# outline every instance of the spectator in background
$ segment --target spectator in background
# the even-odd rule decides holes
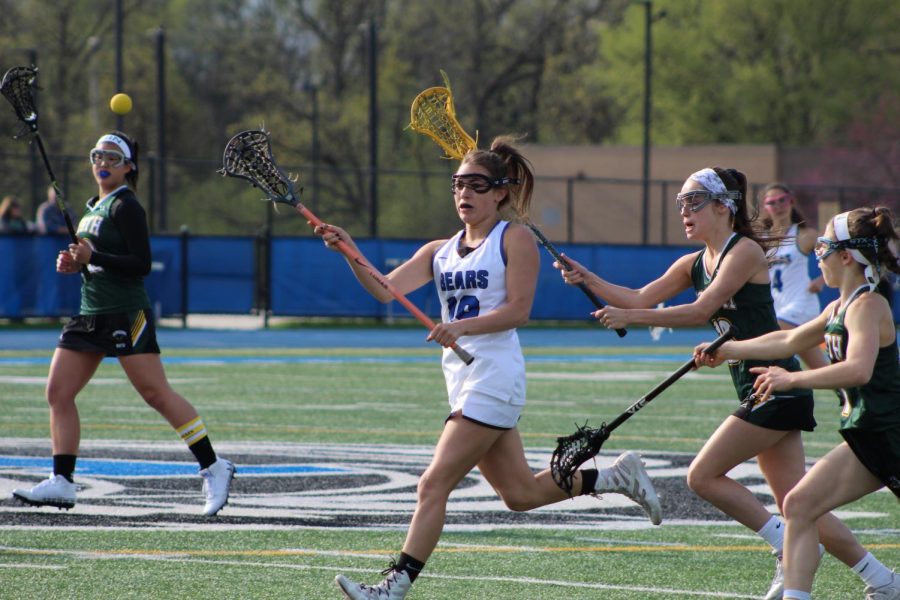
[[[773,182],[764,188],[762,200],[764,215],[762,222],[768,235],[780,240],[778,247],[767,253],[771,289],[776,315],[780,329],[792,329],[818,316],[820,312],[819,294],[825,282],[821,276],[814,279],[810,278],[808,262],[817,238],[817,231],[809,226],[797,205],[796,197],[787,185]],[[799,356],[809,369],[814,369],[828,365],[823,350],[817,347],[803,348]]]
[[[0,233],[29,233],[33,231],[33,224],[24,217],[20,200],[16,196],[8,195],[0,203]]]
[[[68,230],[64,216],[62,212],[56,204],[57,196],[56,190],[52,185],[47,188],[47,199],[38,206],[36,214],[36,229],[38,234],[67,234]],[[70,212],[70,217],[75,221]]]

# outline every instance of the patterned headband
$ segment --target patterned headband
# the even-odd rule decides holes
[[[845,242],[844,247],[858,263],[865,265],[864,274],[870,289],[874,290],[880,280],[879,268],[877,262],[878,242],[876,237],[862,237],[854,238],[850,237],[848,220],[849,212],[837,214],[831,221],[837,242]],[[858,248],[872,248],[876,256],[876,263],[869,261]]]
[[[701,184],[707,190],[713,194],[713,198],[719,200],[722,204],[728,208],[733,215],[737,213],[737,206],[734,200],[742,198],[740,192],[736,192],[728,190],[718,174],[712,168],[705,168],[692,174],[689,179]]]

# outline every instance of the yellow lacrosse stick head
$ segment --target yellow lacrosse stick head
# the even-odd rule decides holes
[[[453,99],[448,77],[442,69],[441,71],[446,87],[430,87],[420,93],[412,102],[410,128],[429,137],[439,144],[449,158],[460,160],[470,151],[477,147],[477,141],[470,136],[461,126],[456,116]]]

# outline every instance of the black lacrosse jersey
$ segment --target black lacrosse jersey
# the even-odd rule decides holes
[[[720,335],[731,325],[737,328],[736,340],[750,339],[779,329],[775,313],[769,283],[759,284],[747,282],[730,299],[711,316],[710,323]],[[800,364],[795,356],[789,359],[769,360],[741,360],[729,361],[729,367],[733,382],[740,400],[746,399],[752,392],[756,376],[748,370],[753,367],[775,365],[790,371],[800,371]],[[725,256],[744,236],[733,234],[726,244],[712,274],[707,272],[703,261],[705,249],[699,253],[693,265],[691,274],[694,288],[698,296],[709,286],[714,279]],[[773,394],[777,397],[798,397],[812,394],[811,390],[798,390]]]
[[[871,379],[861,386],[835,390],[841,402],[841,429],[864,429],[874,431],[882,431],[900,427],[900,364],[896,339],[889,345],[879,348]],[[848,340],[848,333],[844,324],[845,313],[850,304],[865,293],[869,293],[869,285],[863,285],[854,292],[842,310],[837,304],[826,325],[825,336],[827,354],[832,364],[845,360]]]
[[[101,314],[125,312],[150,308],[150,301],[144,286],[144,277],[150,272],[151,256],[146,215],[132,190],[123,186],[103,198],[95,197],[88,201],[85,212],[78,225],[78,237],[86,239],[94,249],[88,269],[92,278],[82,283],[80,314]]]

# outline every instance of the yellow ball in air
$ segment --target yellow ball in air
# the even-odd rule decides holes
[[[133,104],[130,96],[124,93],[116,93],[110,100],[110,108],[115,114],[122,115],[128,114],[132,109]]]

